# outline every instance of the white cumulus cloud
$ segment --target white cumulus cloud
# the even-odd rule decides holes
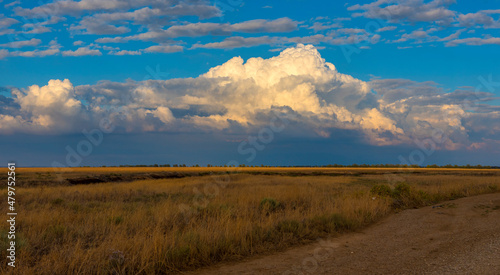
[[[75,98],[74,88],[70,81],[66,79],[64,81],[58,80],[50,80],[47,86],[42,86],[34,85],[22,90],[17,89],[12,92],[14,100],[19,106],[18,115],[1,115],[0,118],[1,123],[0,132],[8,132],[18,131],[32,133],[56,133],[70,131],[74,129],[74,122],[83,119],[81,111],[82,106],[82,102]]]
[[[97,49],[91,49],[88,47],[81,47],[76,50],[72,51],[73,50],[63,51],[62,54],[64,56],[89,56],[87,55],[94,56],[99,56],[103,54]]]
[[[96,127],[103,118],[109,119],[116,127],[117,131],[135,132],[152,131],[196,132],[203,131],[209,133],[215,131],[244,134],[268,125],[273,116],[286,116],[290,123],[290,133],[328,138],[338,129],[359,132],[366,138],[366,142],[377,145],[388,145],[408,143],[431,136],[438,130],[448,139],[441,146],[448,149],[464,148],[484,142],[483,137],[493,141],[499,136],[500,128],[498,121],[493,123],[488,134],[474,134],[484,130],[472,122],[484,117],[497,118],[498,108],[490,105],[478,105],[476,112],[468,112],[463,103],[479,103],[487,101],[491,94],[463,90],[445,93],[435,83],[396,79],[378,79],[367,82],[339,72],[333,64],[324,60],[313,45],[300,45],[283,50],[279,55],[266,59],[258,57],[244,60],[240,57],[235,57],[195,78],[117,82],[103,81],[96,84],[73,87],[69,80],[50,80],[47,86],[40,87],[35,85],[23,90],[13,90],[13,103],[8,105],[9,111],[3,111],[0,104],[0,133],[24,132],[33,133],[80,132],[87,127]]]

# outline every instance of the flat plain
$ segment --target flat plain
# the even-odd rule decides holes
[[[351,232],[355,233],[405,210],[436,205],[445,201],[500,191],[500,170],[492,169],[372,168],[300,168],[152,167],[108,167],[104,168],[16,168],[16,207],[18,213],[16,243],[16,274],[164,274],[191,271],[219,264],[238,262],[248,258],[282,252],[295,247],[312,244],[319,238],[339,237]],[[6,267],[7,222],[0,226],[2,240],[0,244],[1,273],[13,272]],[[0,168],[0,179],[6,183],[8,171]],[[6,184],[1,187],[2,198],[6,198]],[[7,213],[7,204],[2,202],[0,211]],[[499,211],[493,207],[484,211]]]

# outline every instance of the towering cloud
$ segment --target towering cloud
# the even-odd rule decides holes
[[[73,123],[77,120],[84,119],[82,111],[82,102],[75,98],[73,85],[67,79],[63,81],[57,80],[50,80],[48,85],[41,87],[34,85],[24,90],[12,90],[17,109],[14,116],[11,112],[0,111],[0,132],[7,133],[15,131],[34,133],[50,133],[64,131],[73,131],[75,126]]]
[[[6,98],[0,108],[0,133],[25,132],[31,133],[78,132],[98,125],[101,119],[109,119],[118,131],[139,132],[145,131],[202,132],[220,131],[234,133],[246,133],[268,124],[272,116],[285,116],[292,122],[290,127],[300,131],[289,131],[296,134],[321,136],[327,138],[338,129],[342,129],[360,132],[370,144],[387,145],[412,142],[416,139],[422,139],[439,135],[443,138],[442,148],[455,149],[498,139],[498,123],[488,135],[469,135],[481,129],[469,121],[476,121],[478,116],[494,118],[498,116],[496,107],[477,103],[487,100],[490,94],[472,91],[459,91],[444,93],[433,83],[419,83],[408,80],[374,80],[366,82],[338,72],[334,65],[324,60],[315,47],[300,45],[286,49],[277,56],[268,59],[250,58],[246,62],[240,57],[236,57],[196,78],[163,80],[131,81],[123,83],[103,81],[95,85],[72,86],[69,80],[51,80],[46,87],[32,86],[26,89],[12,91],[12,99]],[[476,108],[474,113],[468,111],[472,104]]]

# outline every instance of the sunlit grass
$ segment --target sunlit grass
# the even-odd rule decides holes
[[[500,178],[494,170],[480,177],[465,170],[463,174],[441,175],[431,169],[422,171],[434,171],[431,176],[424,173],[399,175],[398,182],[390,181],[384,173],[346,176],[301,176],[237,174],[152,180],[95,184],[91,185],[19,187],[16,197],[18,211],[17,232],[18,252],[16,274],[107,274],[115,272],[122,274],[160,274],[196,268],[228,260],[236,260],[246,256],[281,250],[294,245],[314,240],[318,237],[355,230],[381,219],[393,211],[432,204],[440,201],[478,194],[494,192],[500,189]],[[1,272],[8,272],[6,265],[6,248],[1,247]],[[377,193],[375,186],[382,186],[386,193]],[[1,211],[7,213],[7,205],[2,203]],[[2,234],[7,228],[5,223],[1,225]],[[189,208],[188,212],[182,212],[180,206]],[[2,189],[2,197],[7,197]]]

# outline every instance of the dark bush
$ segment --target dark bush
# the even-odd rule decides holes
[[[406,197],[410,197],[411,192],[411,188],[409,184],[405,183],[398,183],[395,187],[394,191],[393,192],[393,197],[398,198]]]
[[[383,197],[388,197],[392,196],[392,189],[387,185],[381,184],[377,184],[372,187],[370,191],[371,194],[376,195]]]
[[[275,199],[271,198],[266,198],[262,199],[259,205],[259,209],[262,211],[266,211],[268,214],[272,212],[276,212],[276,211],[284,209],[284,205]]]

